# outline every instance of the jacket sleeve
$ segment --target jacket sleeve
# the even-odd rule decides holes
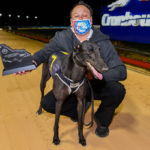
[[[36,61],[38,67],[41,63],[48,62],[48,60],[50,56],[53,52],[56,52],[61,50],[61,46],[59,42],[58,42],[60,38],[59,37],[59,32],[56,32],[55,36],[50,40],[48,44],[46,44],[44,48],[34,53],[33,58],[34,61]]]
[[[110,40],[107,40],[100,42],[99,45],[101,49],[101,54],[106,64],[108,65],[109,69],[108,71],[103,73],[104,80],[107,82],[108,81],[122,81],[126,79],[127,77],[127,73],[126,68],[122,61],[121,62],[120,58],[117,53],[115,49]]]

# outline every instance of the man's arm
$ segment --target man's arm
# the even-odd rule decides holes
[[[48,62],[48,60],[50,56],[53,52],[60,51],[61,49],[61,47],[59,43],[59,34],[56,32],[55,36],[50,40],[48,44],[46,44],[44,48],[34,53],[33,58],[33,59],[36,63],[38,67],[41,63]]]
[[[108,71],[103,73],[103,77],[106,82],[109,81],[121,81],[126,79],[127,77],[127,71],[125,66],[118,55],[114,47],[110,41],[108,40],[104,41],[103,41],[99,43],[99,45],[101,48],[101,54],[106,64],[108,65],[109,69]]]
[[[103,73],[103,77],[105,81],[122,81],[126,79],[127,77],[126,67],[123,65],[119,65],[121,66],[117,66],[113,68],[109,69],[109,71]]]

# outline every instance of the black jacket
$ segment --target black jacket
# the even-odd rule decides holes
[[[96,43],[101,49],[101,55],[105,62],[108,66],[109,67],[109,71],[103,73],[104,80],[107,81],[118,81],[125,80],[127,76],[126,68],[125,66],[120,59],[114,47],[109,39],[109,37],[103,34],[100,30],[96,29],[93,27],[93,34],[91,38],[89,40]],[[48,62],[48,60],[53,51],[71,51],[73,48],[75,46],[80,43],[80,42],[70,28],[69,29],[61,31],[56,32],[55,36],[50,40],[48,44],[46,44],[44,48],[38,51],[34,54],[33,58],[37,63],[39,65],[44,62]]]

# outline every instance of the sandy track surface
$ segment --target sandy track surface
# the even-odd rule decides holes
[[[95,122],[93,127],[89,129],[84,128],[84,134],[87,141],[87,146],[83,147],[78,143],[78,139],[77,124],[73,122],[67,117],[61,116],[59,133],[60,133],[61,144],[58,147],[52,144],[53,133],[54,115],[46,112],[39,116],[36,115],[36,112],[39,105],[40,97],[40,91],[39,87],[41,75],[41,65],[40,67],[28,74],[21,76],[10,75],[6,76],[0,76],[0,150],[64,150],[68,149],[73,150],[81,149],[92,150],[148,150],[150,149],[150,139],[149,141],[150,133],[150,76],[139,72],[135,71],[129,67],[128,72],[128,77],[126,81],[122,82],[125,86],[127,91],[124,101],[116,111],[116,114],[110,126],[110,135],[106,138],[100,138],[95,135],[95,130],[96,126]],[[4,43],[15,49],[25,49],[32,53],[42,48],[45,44],[41,42],[18,36],[8,32],[0,31],[0,44]],[[52,80],[50,80],[47,85],[46,92],[48,92],[52,87]],[[90,109],[86,115],[86,120],[88,121],[90,114]],[[95,111],[97,108],[100,102],[95,102]],[[3,66],[0,62],[0,72],[2,73]]]

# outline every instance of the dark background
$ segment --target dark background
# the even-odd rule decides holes
[[[68,26],[70,25],[70,21],[69,14],[74,4],[75,4],[80,0],[67,0],[69,1],[61,0],[57,0],[41,1],[37,0],[39,1],[16,1],[18,2],[10,1],[3,1],[2,5],[0,5],[0,13],[2,13],[2,15],[0,18],[0,26],[10,25],[13,26],[47,26],[51,25],[58,26],[56,25],[64,26]],[[100,24],[101,8],[105,6],[117,0],[83,0],[87,3],[92,7],[94,12],[93,17],[93,21],[95,25],[99,25]],[[20,18],[17,18],[17,15],[20,15]],[[30,16],[27,20],[26,16]],[[36,19],[33,17],[37,16],[38,18]],[[11,17],[8,17],[9,14],[11,14]]]

